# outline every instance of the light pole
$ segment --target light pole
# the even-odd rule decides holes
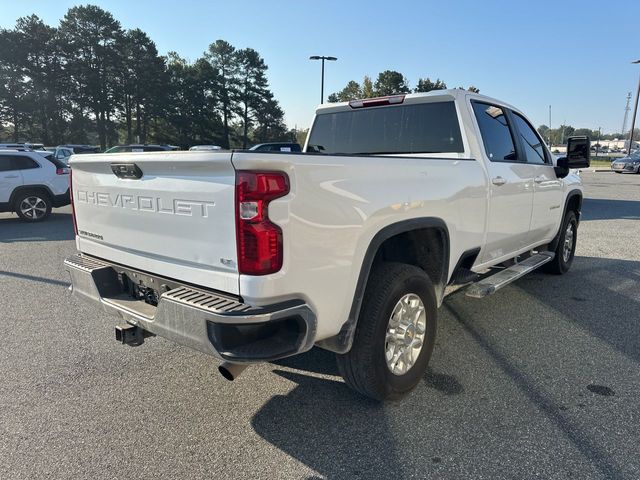
[[[319,56],[315,55],[308,58],[311,60],[321,60],[322,62],[321,79],[321,104],[324,103],[324,66],[325,60],[330,61],[336,61],[338,57],[326,56]]]
[[[551,142],[551,105],[549,105],[549,148],[550,150],[552,145]]]
[[[633,117],[632,115],[631,129],[629,137],[629,145],[627,155],[630,155],[632,149],[635,123],[638,107],[638,99],[640,95],[640,77],[637,90],[635,103]],[[640,60],[636,60],[631,64],[640,64]]]

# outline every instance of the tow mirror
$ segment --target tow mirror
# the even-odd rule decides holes
[[[558,177],[562,178],[569,174],[569,169],[589,168],[590,164],[590,140],[585,136],[574,136],[567,139],[567,155],[564,157],[558,158],[555,169]]]
[[[569,137],[567,141],[567,150],[568,168],[588,168],[590,165],[590,140],[585,136],[576,136],[574,137]]]

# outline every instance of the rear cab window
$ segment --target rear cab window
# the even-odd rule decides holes
[[[390,154],[464,153],[464,147],[456,108],[453,100],[418,103],[357,109],[318,114],[315,119],[306,151],[327,154],[361,154],[365,155]]]

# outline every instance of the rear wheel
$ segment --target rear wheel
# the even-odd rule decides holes
[[[347,384],[364,395],[379,400],[392,400],[401,398],[410,392],[423,378],[433,350],[437,320],[437,307],[433,285],[424,271],[414,266],[396,263],[385,263],[375,268],[369,279],[352,347],[348,353],[337,356],[338,369]]]
[[[577,232],[578,224],[576,215],[574,211],[568,211],[564,219],[558,244],[555,251],[555,256],[553,260],[544,265],[545,272],[556,274],[564,274],[569,270],[573,262],[577,241]]]
[[[44,220],[50,215],[52,207],[52,203],[48,195],[38,192],[29,192],[18,193],[14,203],[14,210],[22,220],[30,222],[38,222]]]

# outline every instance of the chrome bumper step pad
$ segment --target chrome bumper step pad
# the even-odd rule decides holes
[[[73,296],[101,305],[103,310],[119,317],[131,324],[175,342],[217,357],[223,358],[212,344],[209,332],[213,325],[246,326],[281,321],[291,318],[301,318],[306,326],[305,337],[300,339],[299,351],[306,351],[312,347],[316,326],[316,317],[308,305],[299,299],[265,306],[250,306],[230,297],[182,285],[162,293],[159,297],[157,307],[133,298],[123,292],[118,276],[119,267],[95,258],[79,254],[66,259],[64,263],[71,277]]]

